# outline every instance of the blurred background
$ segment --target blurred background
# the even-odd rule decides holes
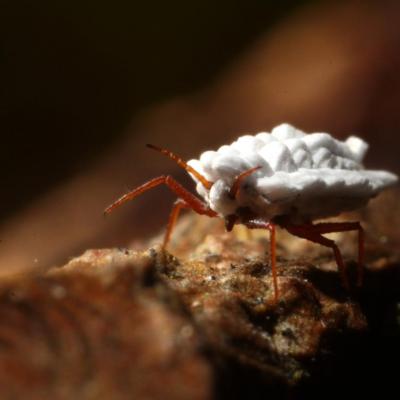
[[[233,1],[177,1],[161,2],[46,0],[37,1],[3,0],[0,4],[0,90],[1,176],[0,275],[31,269],[40,269],[63,263],[88,248],[119,246],[150,236],[164,227],[173,198],[165,188],[156,189],[113,213],[106,220],[102,216],[103,209],[123,193],[150,178],[163,174],[172,174],[190,188],[194,188],[189,178],[169,160],[145,148],[147,142],[169,148],[189,160],[201,152],[231,141],[241,134],[268,130],[282,122],[289,122],[304,130],[329,132],[342,139],[352,133],[366,138],[371,145],[366,165],[399,172],[400,84],[400,3],[396,1],[271,1],[263,0]]]

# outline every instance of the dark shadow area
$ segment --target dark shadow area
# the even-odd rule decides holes
[[[311,1],[258,1],[236,2],[229,1],[153,2],[53,1],[44,0],[37,2],[19,0],[2,2],[0,9],[0,129],[2,140],[2,151],[0,168],[2,205],[0,214],[3,218],[13,211],[24,206],[50,186],[85,169],[97,156],[115,142],[133,116],[140,110],[163,99],[193,91],[208,84],[261,33],[266,31],[280,18],[289,14],[293,8]]]

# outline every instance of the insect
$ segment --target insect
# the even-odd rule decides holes
[[[188,172],[197,184],[196,189],[202,200],[192,194],[168,174],[152,179],[121,197],[105,210],[106,215],[122,204],[159,185],[164,184],[177,195],[178,199],[175,203],[170,214],[163,243],[166,248],[181,209],[191,209],[201,215],[224,218],[227,231],[232,231],[234,224],[242,224],[251,229],[267,229],[270,234],[270,260],[275,302],[279,296],[276,260],[276,242],[275,225],[279,226],[296,236],[332,249],[343,285],[346,289],[350,288],[345,265],[340,251],[335,241],[324,236],[328,233],[350,231],[358,231],[358,262],[357,285],[361,285],[363,277],[364,249],[364,232],[360,222],[330,222],[312,223],[318,219],[335,216],[343,212],[357,209],[366,205],[369,199],[397,181],[397,176],[389,172],[364,169],[362,162],[369,145],[361,139],[352,135],[345,141],[337,140],[327,133],[317,133],[307,134],[288,124],[281,124],[268,133],[241,136],[231,144],[222,146],[216,151],[205,151],[199,158],[186,162],[170,151],[151,145],[147,146],[167,156]]]

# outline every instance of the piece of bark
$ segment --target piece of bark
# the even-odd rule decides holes
[[[380,382],[378,365],[388,376],[379,351],[397,353],[396,341],[386,341],[385,331],[398,341],[400,328],[398,323],[399,275],[398,230],[392,228],[400,210],[398,191],[380,196],[367,210],[343,218],[362,219],[367,234],[365,283],[361,290],[348,293],[343,289],[330,251],[278,231],[279,303],[274,302],[267,248],[267,232],[236,228],[230,233],[224,233],[222,221],[189,214],[178,224],[169,250],[176,258],[155,245],[145,252],[117,249],[88,251],[63,267],[50,270],[46,275],[4,282],[0,288],[0,398],[5,399],[161,399],[262,398],[266,396],[285,397],[289,388],[297,394],[315,394],[319,383],[329,389],[326,398],[340,393],[349,378],[353,385],[362,374],[367,374],[359,393],[372,381]],[[350,233],[334,235],[347,260],[354,260],[357,253],[357,237]],[[351,283],[355,281],[356,262],[348,261]]]
[[[206,399],[210,390],[210,367],[199,350],[199,337],[171,292],[159,281],[154,281],[152,257],[148,253],[135,253],[119,250],[96,250],[87,252],[82,256],[73,260],[63,268],[51,271],[47,276],[34,278],[4,287],[0,294],[0,399],[177,399]]]

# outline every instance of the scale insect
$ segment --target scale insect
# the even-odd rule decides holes
[[[279,297],[279,293],[276,260],[276,242],[275,225],[279,226],[294,235],[329,248],[333,251],[343,286],[349,291],[350,286],[341,252],[334,240],[326,238],[324,234],[348,231],[358,231],[358,263],[357,286],[361,285],[363,278],[364,250],[364,232],[360,222],[329,222],[313,223],[314,220],[333,216],[365,206],[369,200],[385,188],[397,183],[397,176],[389,172],[364,169],[362,162],[369,145],[360,138],[352,136],[345,141],[337,140],[327,133],[317,133],[307,134],[288,124],[281,124],[268,133],[241,136],[230,145],[224,145],[216,151],[207,151],[201,154],[199,159],[194,159],[187,162],[168,150],[151,145],[147,146],[167,156],[188,172],[197,184],[196,189],[203,201],[191,193],[168,174],[152,179],[124,195],[104,210],[106,215],[124,203],[159,185],[164,184],[177,195],[178,199],[175,203],[170,214],[163,243],[166,248],[181,209],[191,209],[201,215],[224,218],[227,231],[232,231],[234,224],[242,224],[251,229],[267,229],[270,234],[270,260],[275,302]]]

